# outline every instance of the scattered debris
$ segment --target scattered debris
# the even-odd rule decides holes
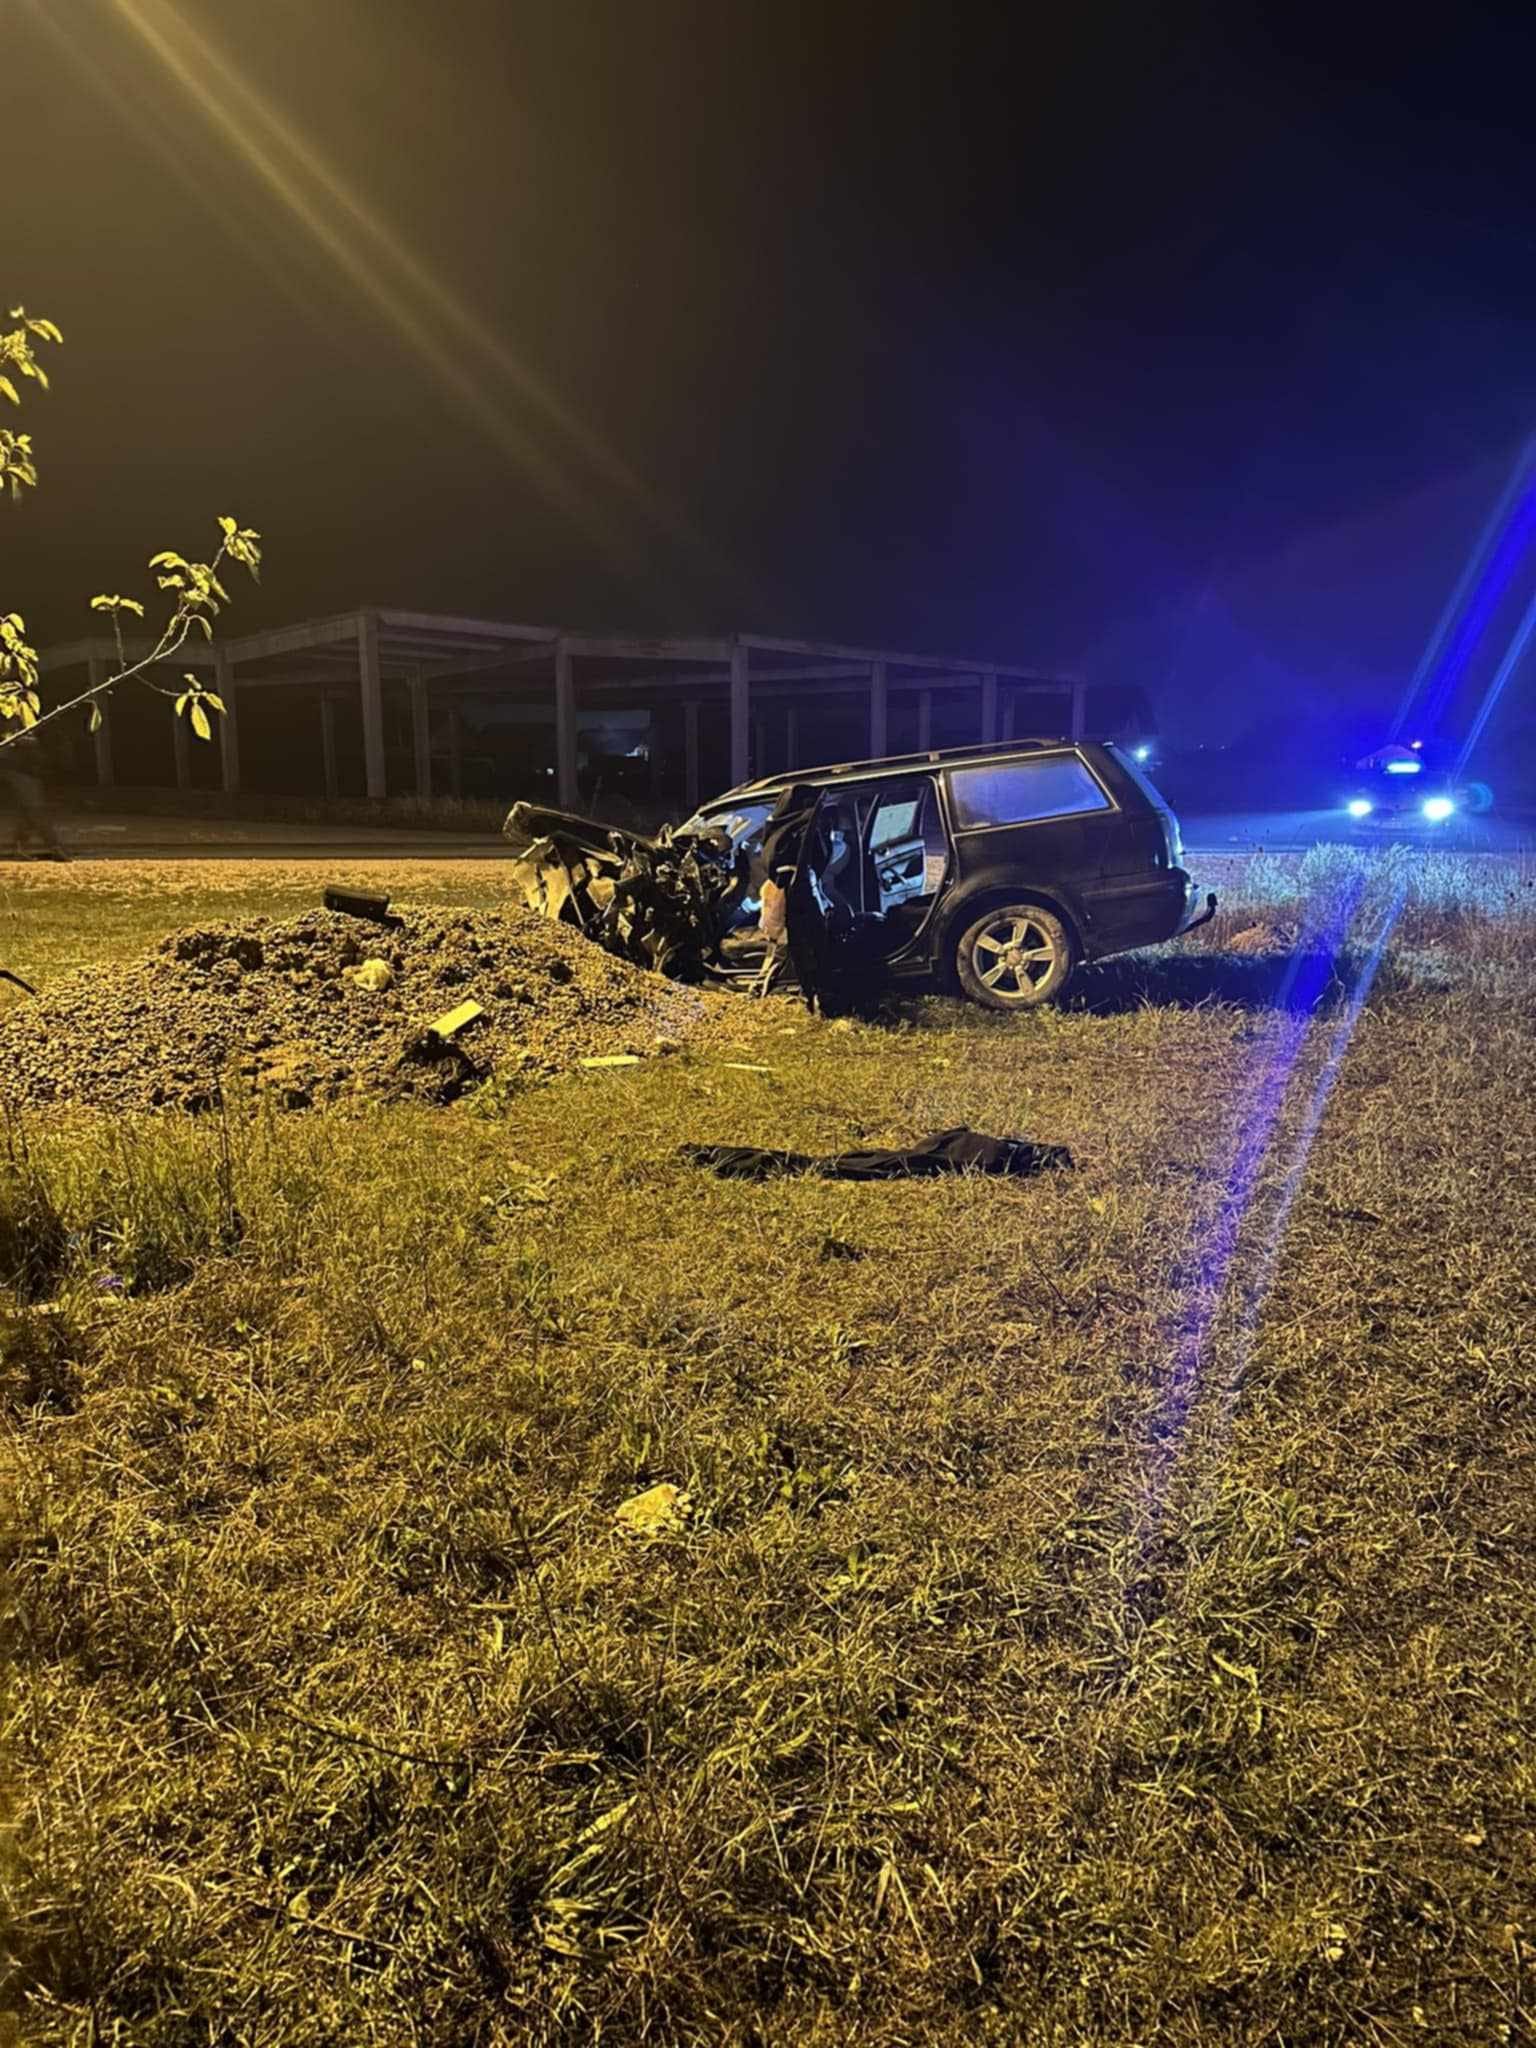
[[[612,1055],[585,1057],[580,1062],[582,1069],[600,1069],[631,1066],[641,1064],[640,1056],[632,1054],[617,1054]]]
[[[403,921],[389,911],[389,897],[367,894],[336,887],[327,887],[323,894],[324,907],[339,913],[398,929]]]
[[[678,1532],[685,1527],[692,1510],[690,1496],[672,1483],[662,1482],[631,1498],[616,1510],[614,1520],[627,1533],[644,1537],[651,1537]]]
[[[353,969],[342,970],[355,985],[372,993],[382,993],[393,986],[395,977],[390,963],[380,958],[372,957],[365,960]]]
[[[450,1039],[474,1021],[484,1016],[484,1009],[478,1002],[468,1000],[434,1020],[427,1028],[432,1035],[441,1040]]]
[[[38,992],[32,985],[11,971],[0,968],[0,979],[10,982],[32,996],[37,996]]]
[[[1068,1148],[1011,1137],[990,1137],[961,1126],[927,1137],[904,1149],[858,1149],[823,1158],[743,1146],[685,1144],[678,1156],[723,1178],[758,1180],[780,1175],[809,1175],[821,1178],[872,1181],[974,1172],[995,1176],[1026,1177],[1047,1169],[1073,1167]]]
[[[36,1002],[0,1015],[0,1054],[12,1098],[23,1108],[73,1102],[114,1111],[211,1109],[232,1077],[296,1110],[365,1093],[447,1103],[502,1072],[531,1085],[578,1068],[585,1058],[619,1056],[630,1065],[653,1040],[730,1051],[742,1035],[742,1008],[724,993],[683,988],[615,958],[515,905],[497,913],[406,909],[387,935],[335,909],[195,927],[172,934],[135,963],[80,971],[46,986]],[[388,985],[355,997],[347,975],[373,957],[389,969]],[[446,1039],[427,1025],[458,1014],[442,1010],[445,994],[462,1009],[472,1001],[482,1013]]]

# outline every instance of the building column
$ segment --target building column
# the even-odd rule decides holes
[[[932,723],[933,691],[925,688],[918,693],[918,724],[917,751],[924,752],[931,750],[932,738]]]
[[[433,795],[432,780],[430,708],[426,683],[419,677],[412,677],[409,684],[416,793],[418,799],[429,800]]]
[[[884,758],[888,751],[888,696],[886,663],[878,661],[872,665],[870,677],[869,718],[869,754],[872,759]]]
[[[175,785],[178,791],[185,791],[191,787],[190,731],[186,713],[177,714],[175,699],[171,699],[169,706],[171,717]]]
[[[785,719],[785,766],[787,770],[793,770],[799,767],[799,706],[792,702],[786,706]]]
[[[366,797],[375,801],[384,799],[387,793],[387,781],[378,621],[376,613],[365,611],[359,615],[358,650]]]
[[[240,767],[237,710],[237,686],[232,663],[226,651],[215,647],[215,690],[225,708],[218,718],[222,788],[226,794],[238,793],[240,786]]]
[[[983,671],[980,680],[980,703],[981,739],[983,743],[994,743],[998,736],[998,679],[995,671]]]
[[[331,692],[322,685],[319,697],[322,762],[325,800],[335,803],[339,795],[336,741],[336,701]]]
[[[1086,728],[1086,711],[1087,685],[1081,681],[1073,685],[1071,703],[1071,739],[1078,740],[1085,736]]]
[[[110,723],[111,711],[109,698],[102,697],[93,700],[99,712],[99,721],[93,737],[97,784],[101,787],[111,787],[114,782]],[[109,674],[109,665],[101,658],[92,658],[89,663],[89,684],[94,689],[106,681]]]
[[[462,798],[462,772],[463,758],[462,707],[458,697],[451,697],[447,705],[448,771],[450,795],[456,799]]]
[[[684,798],[689,816],[697,809],[700,799],[700,704],[690,699],[684,703]]]
[[[555,660],[555,698],[557,805],[568,812],[574,810],[579,800],[578,779],[576,711],[573,658],[564,640],[556,643]]]
[[[1010,689],[1002,703],[1002,716],[1001,737],[1007,743],[1015,738],[1018,692]]]
[[[759,716],[752,721],[752,761],[758,775],[769,773],[766,723],[763,717]]]
[[[751,772],[749,749],[750,727],[749,652],[746,646],[737,641],[732,643],[730,663],[730,774],[732,786],[747,782]]]

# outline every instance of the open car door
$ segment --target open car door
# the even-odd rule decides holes
[[[890,935],[879,905],[879,883],[869,841],[869,809],[856,792],[836,789],[821,793],[800,822],[794,866],[786,881],[787,944],[796,982],[808,1003],[827,1009],[857,1007],[876,993],[884,981],[884,962]]]

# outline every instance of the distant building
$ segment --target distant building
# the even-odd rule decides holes
[[[1151,717],[1140,691],[1091,690],[1081,679],[980,659],[921,655],[749,635],[657,639],[593,634],[436,614],[369,608],[181,651],[167,667],[167,684],[189,668],[203,673],[227,706],[211,746],[196,741],[165,699],[127,685],[105,702],[99,731],[67,733],[58,769],[83,781],[323,797],[454,794],[511,798],[535,793],[572,808],[603,778],[644,778],[649,790],[693,805],[704,793],[782,768],[1033,733],[1138,738]],[[41,663],[55,691],[110,672],[112,642],[87,640],[49,649]]]

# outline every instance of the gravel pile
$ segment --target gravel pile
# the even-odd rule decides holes
[[[113,1110],[209,1108],[220,1076],[232,1069],[294,1110],[362,1092],[448,1102],[489,1075],[549,1078],[599,1056],[661,1056],[685,1044],[738,1040],[746,1021],[738,997],[677,986],[608,955],[569,930],[517,909],[500,912],[400,911],[394,929],[321,908],[297,917],[201,926],[172,934],[136,965],[74,973],[0,1018],[0,1067],[10,1099],[22,1105],[77,1103]],[[426,1033],[433,1020],[472,999],[485,1013],[443,1042]]]

